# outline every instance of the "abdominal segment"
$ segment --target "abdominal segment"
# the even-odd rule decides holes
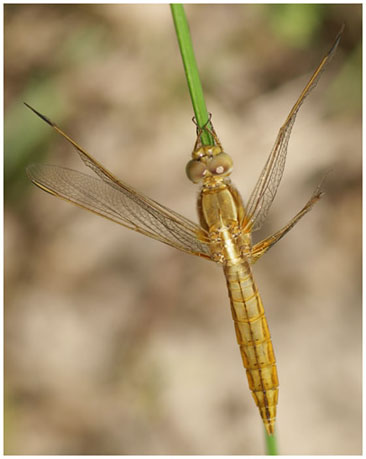
[[[250,389],[261,414],[268,435],[274,434],[274,429],[278,396],[278,380],[274,353],[268,326],[260,296],[253,279],[249,263],[242,262],[229,266],[225,266],[224,270],[227,281],[232,312],[236,334]]]

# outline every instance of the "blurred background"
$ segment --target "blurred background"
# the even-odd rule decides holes
[[[7,454],[110,454],[264,454],[263,426],[248,387],[234,333],[224,275],[217,265],[177,251],[43,193],[27,180],[24,167],[33,162],[57,164],[87,172],[71,146],[22,105],[25,100],[57,123],[113,173],[152,198],[195,221],[197,190],[184,176],[195,138],[192,110],[168,5],[12,5],[5,5],[5,444]],[[324,185],[326,195],[308,216],[253,268],[267,314],[278,364],[280,387],[277,429],[281,454],[361,454],[361,5],[214,5],[185,5],[208,107],[221,142],[234,159],[233,181],[247,200],[274,142],[277,132],[314,69],[329,49],[342,23],[347,25],[336,56],[298,115],[292,134],[284,178],[265,226],[254,236],[255,242],[278,230],[303,206],[325,173],[330,170]]]

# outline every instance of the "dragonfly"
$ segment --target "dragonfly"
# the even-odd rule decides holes
[[[231,156],[224,151],[210,118],[203,127],[196,126],[196,139],[191,157],[186,167],[186,174],[193,183],[200,185],[198,200],[199,225],[139,192],[125,182],[118,179],[52,121],[27,103],[24,104],[69,142],[76,150],[84,164],[94,172],[95,176],[89,175],[64,167],[35,164],[28,166],[27,175],[36,186],[52,195],[106,218],[123,226],[189,254],[213,261],[222,266],[226,280],[236,335],[250,389],[268,435],[274,435],[279,391],[279,383],[272,341],[261,298],[252,271],[252,265],[294,227],[303,216],[309,212],[322,196],[321,185],[317,187],[301,210],[281,229],[258,243],[252,244],[252,233],[261,228],[277,192],[284,170],[290,135],[298,112],[305,99],[317,84],[323,72],[336,51],[343,31],[343,26],[333,44],[307,83],[280,129],[273,147],[246,205],[230,180],[233,164]],[[212,145],[203,145],[201,137],[204,131],[212,137]]]

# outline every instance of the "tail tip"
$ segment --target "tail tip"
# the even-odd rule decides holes
[[[264,423],[265,427],[265,428],[267,435],[272,436],[275,434],[275,419],[270,419]]]

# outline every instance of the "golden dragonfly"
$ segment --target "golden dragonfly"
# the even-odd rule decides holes
[[[274,434],[279,386],[275,357],[270,334],[261,299],[250,267],[289,231],[314,205],[323,196],[319,185],[302,209],[280,230],[258,243],[252,245],[252,233],[261,227],[277,192],[283,174],[290,134],[297,114],[304,100],[316,85],[322,73],[334,54],[341,38],[342,28],[329,51],[312,75],[279,131],[273,148],[246,205],[229,178],[233,168],[233,160],[223,149],[210,119],[204,127],[197,126],[197,137],[191,158],[186,167],[187,176],[193,183],[201,185],[198,203],[199,225],[137,191],[129,185],[115,177],[53,122],[28,104],[24,104],[75,147],[81,159],[99,178],[63,167],[35,164],[27,167],[27,173],[32,182],[44,191],[184,252],[214,261],[223,267],[230,300],[236,335],[251,392],[260,412],[266,431],[270,435]],[[205,130],[213,139],[212,145],[203,145],[201,135]]]

